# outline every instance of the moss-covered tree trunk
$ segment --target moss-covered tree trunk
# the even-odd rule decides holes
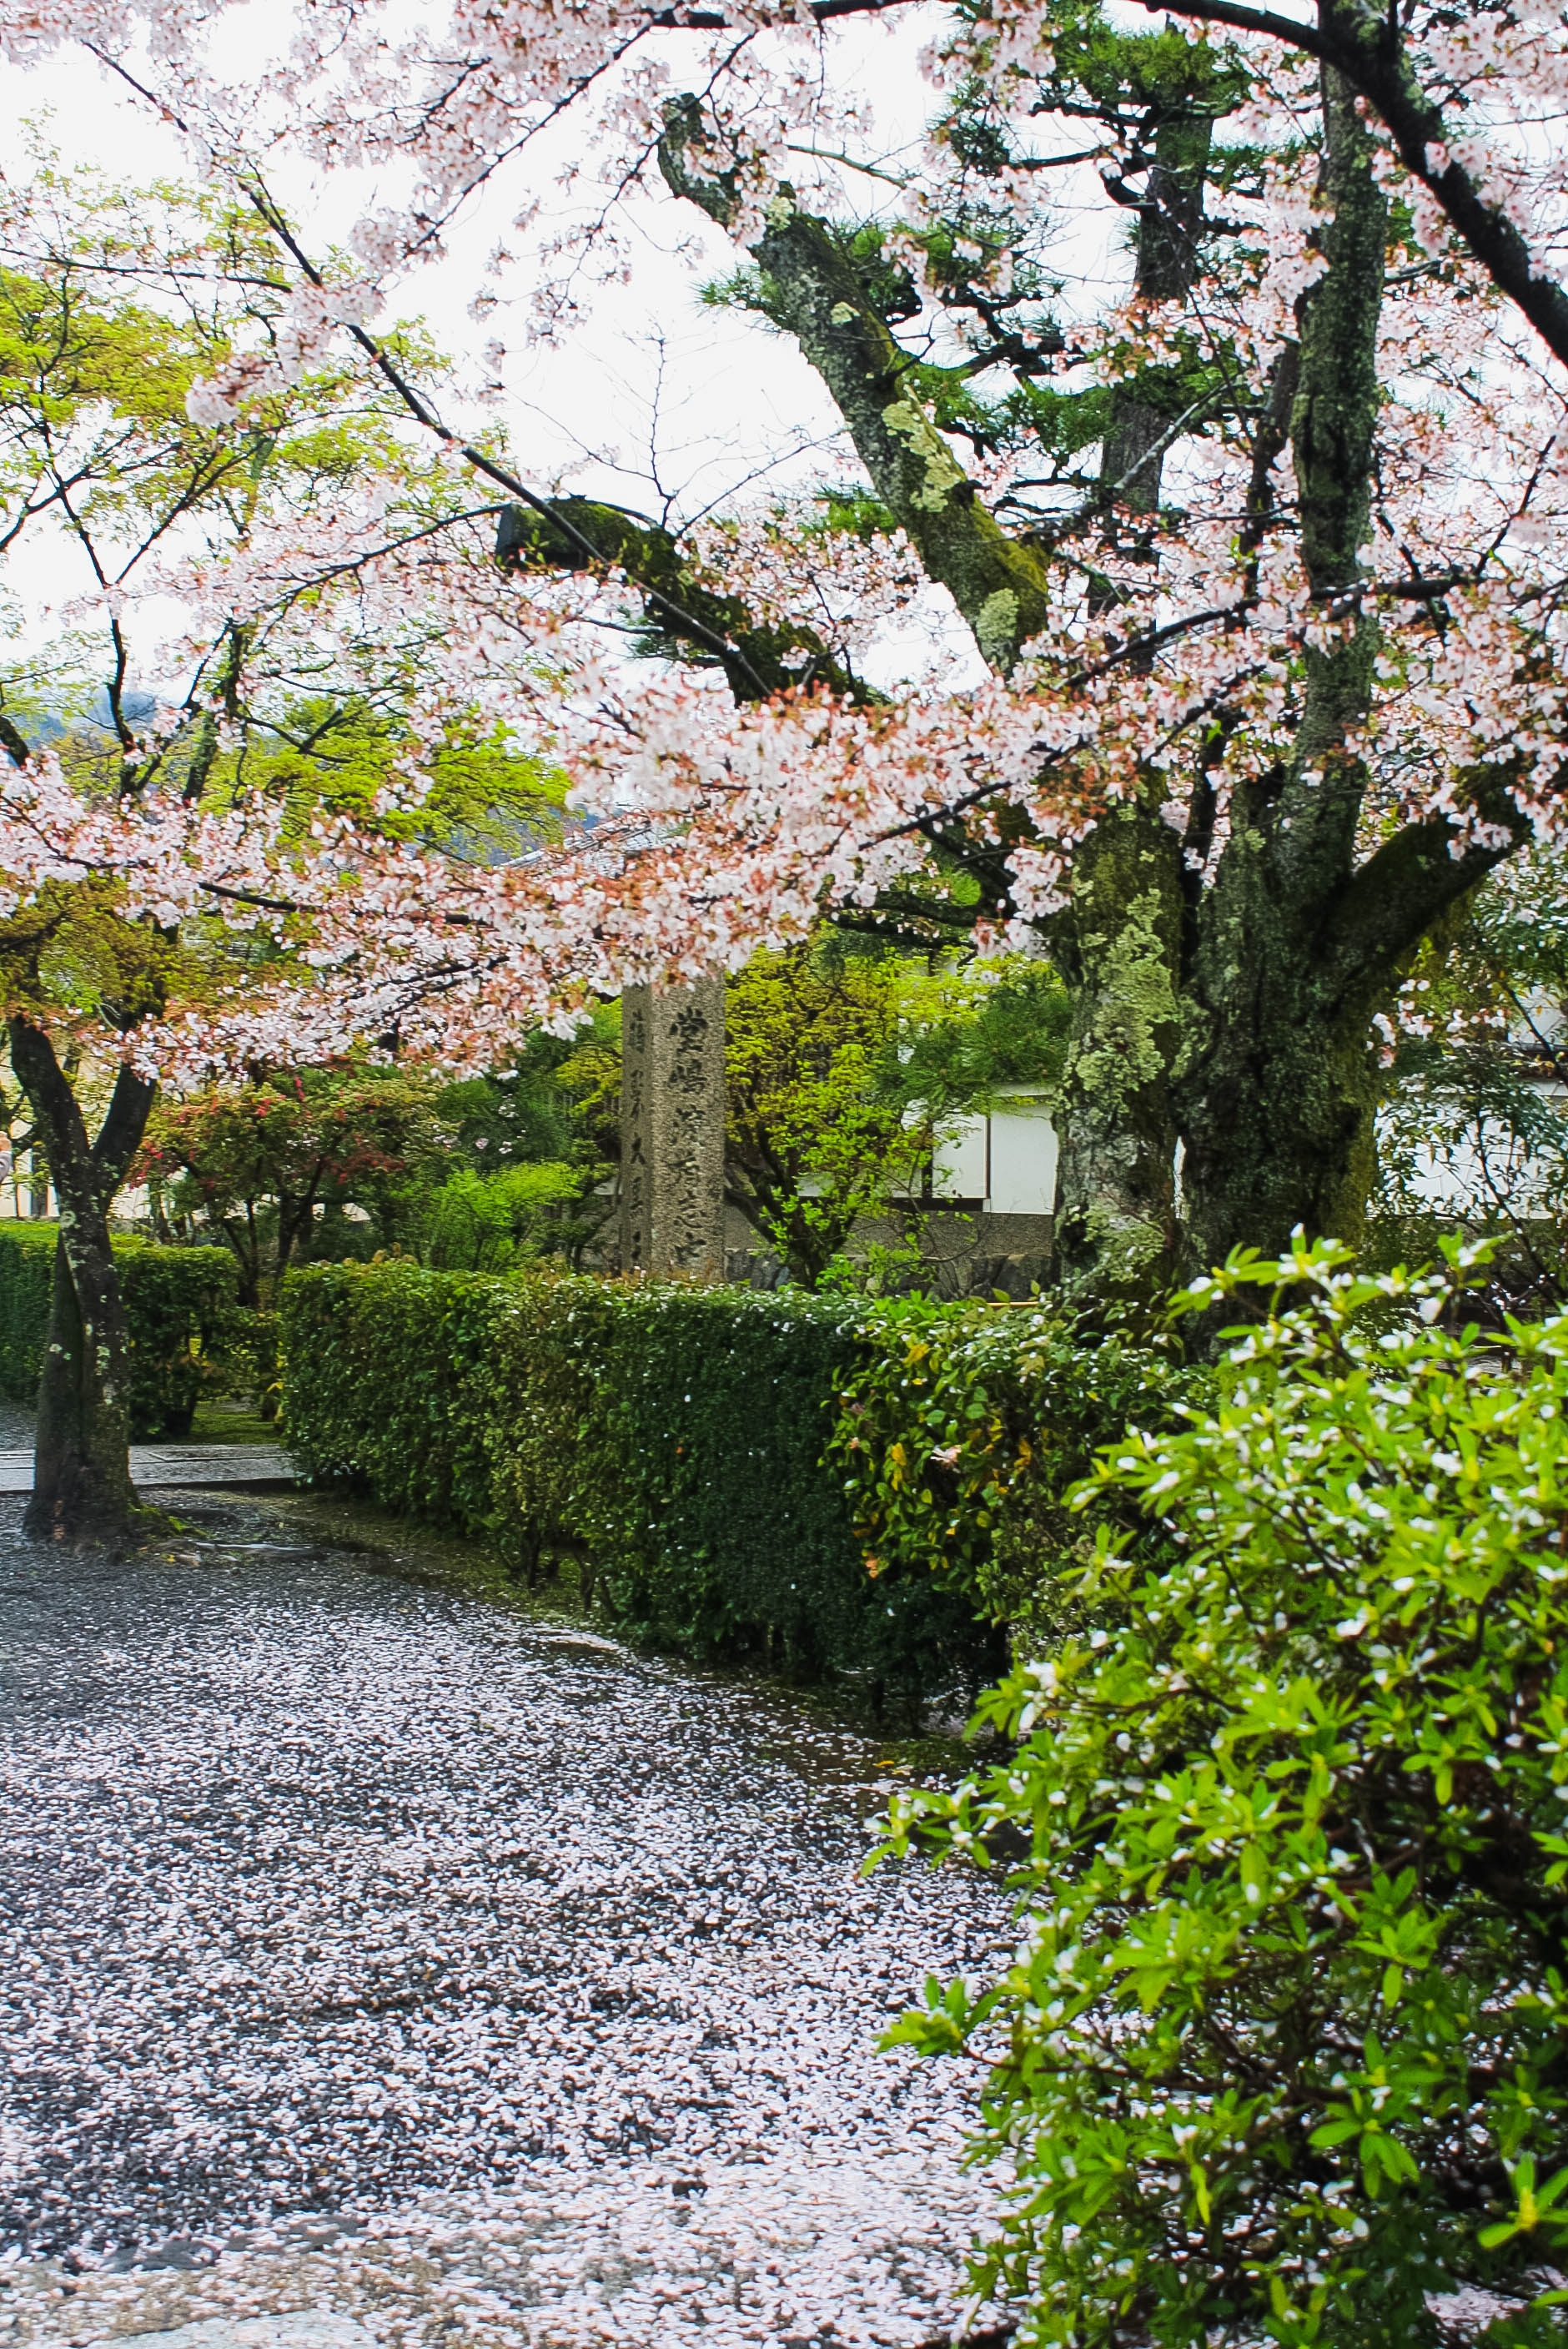
[[[1167,1276],[1177,1253],[1176,1121],[1169,1078],[1178,1040],[1184,909],[1181,841],[1160,812],[1169,785],[1161,779],[1097,825],[1074,859],[1067,912],[1051,928],[1054,957],[1070,991],[1073,1023],[1057,1114],[1061,1134],[1054,1226],[1058,1273],[1068,1292],[1141,1289]],[[1158,124],[1138,221],[1134,289],[1150,305],[1181,302],[1192,288],[1197,264],[1213,117],[1175,104]],[[1100,463],[1102,523],[1108,545],[1131,538],[1131,554],[1161,503],[1165,441],[1181,410],[1168,368],[1117,385]],[[1114,593],[1104,584],[1090,597],[1102,612],[1114,606]]]
[[[1096,827],[1074,859],[1068,911],[1052,927],[1052,952],[1069,991],[1072,1026],[1057,1117],[1060,1138],[1054,1231],[1058,1271],[1068,1290],[1128,1291],[1156,1282],[1173,1259],[1177,1243],[1176,1125],[1169,1077],[1180,1032],[1180,970],[1183,911],[1180,841],[1140,799],[1130,802]]]
[[[46,1032],[20,1017],[10,1023],[11,1061],[45,1138],[57,1197],[60,1235],[56,1256],[48,1337],[39,1390],[33,1493],[23,1525],[29,1537],[74,1546],[125,1544],[135,1536],[139,1511],[129,1469],[129,1332],[108,1221],[108,1209],[139,1143],[154,1093],[152,1083],[121,1068],[99,1136],[91,1143],[74,1091]]]

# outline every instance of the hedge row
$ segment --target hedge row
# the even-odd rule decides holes
[[[840,1472],[823,1462],[835,1411],[862,1346],[853,1311],[829,1300],[676,1287],[625,1288],[589,1278],[541,1274],[512,1281],[392,1265],[309,1267],[289,1276],[282,1304],[284,1439],[307,1475],[352,1480],[387,1506],[484,1536],[530,1580],[554,1550],[576,1553],[602,1611],[630,1633],[709,1661],[755,1657],[799,1680],[851,1680],[875,1703],[965,1702],[1006,1661],[1006,1635],[927,1568],[868,1575]]]
[[[112,1242],[120,1274],[130,1337],[130,1415],[133,1438],[181,1438],[189,1434],[195,1407],[202,1393],[225,1384],[242,1334],[235,1297],[235,1266],[232,1252],[222,1247],[171,1248],[128,1236]],[[48,1327],[57,1228],[51,1221],[0,1222],[0,1393],[16,1402],[36,1401]]]
[[[553,1552],[575,1552],[606,1613],[630,1630],[698,1657],[760,1656],[799,1678],[860,1677],[883,1696],[948,1690],[958,1702],[1002,1663],[1008,1634],[1027,1642],[1059,1629],[1064,1572],[1093,1527],[1064,1509],[1063,1494],[1130,1421],[1162,1426],[1194,1381],[1161,1344],[1080,1336],[1057,1311],[912,1299],[862,1307],[797,1294],[617,1284],[540,1271],[518,1279],[434,1273],[397,1263],[307,1268],[289,1277],[283,1301],[285,1438],[307,1475],[353,1480],[388,1507],[483,1536],[530,1582]]]
[[[1106,1498],[1098,1510],[1068,1510],[1065,1496],[1128,1427],[1168,1428],[1183,1402],[1202,1402],[1209,1374],[1185,1363],[1173,1339],[1083,1330],[1057,1307],[944,1304],[916,1297],[876,1303],[857,1326],[858,1357],[842,1392],[830,1447],[851,1498],[856,1531],[872,1570],[923,1568],[967,1593],[982,1614],[1008,1623],[1022,1646],[1055,1639],[1065,1627],[1064,1591],[1091,1548],[1099,1521],[1115,1512],[1119,1547],[1146,1547],[1160,1537],[1142,1513]]]

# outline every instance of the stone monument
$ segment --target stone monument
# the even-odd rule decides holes
[[[724,1278],[724,983],[715,975],[686,986],[631,986],[623,992],[621,1269],[717,1283]]]

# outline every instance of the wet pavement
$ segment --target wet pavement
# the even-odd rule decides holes
[[[694,1674],[583,1631],[417,1579],[353,1548],[316,1546],[304,1506],[170,1494],[189,1533],[134,1563],[53,1557],[17,1541],[21,1501],[0,1499],[0,2343],[180,2333],[178,2349],[359,2349],[362,2343],[630,2344],[911,2344],[943,2337],[962,2300],[961,2255],[988,2196],[960,2163],[974,2076],[875,2052],[876,2037],[929,1971],[980,1970],[1003,1924],[990,1885],[906,1866],[858,1873],[889,1778],[881,1743],[828,1724],[767,1687]]]
[[[294,1481],[290,1463],[280,1446],[263,1444],[132,1444],[129,1449],[131,1476],[138,1488],[153,1485],[165,1488],[204,1489],[216,1485],[290,1485]],[[0,1450],[0,1495],[30,1494],[33,1488],[33,1455],[31,1447]]]
[[[190,1489],[237,1484],[248,1485],[292,1485],[294,1475],[286,1454],[276,1444],[157,1443],[130,1445],[131,1473],[137,1487],[160,1485]],[[30,1495],[33,1484],[33,1444],[35,1415],[30,1407],[0,1399],[0,1495]]]

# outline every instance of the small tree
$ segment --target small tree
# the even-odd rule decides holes
[[[726,998],[726,1180],[727,1193],[768,1247],[777,1251],[793,1278],[813,1286],[862,1216],[885,1211],[892,1195],[921,1193],[932,1139],[926,1118],[903,1108],[890,1079],[899,1032],[904,974],[898,957],[846,952],[830,940],[758,956],[728,984]]]
[[[353,1205],[375,1217],[384,1238],[395,1238],[398,1205],[410,1190],[428,1186],[449,1164],[450,1126],[440,1115],[435,1086],[397,1076],[309,1071],[236,1088],[214,1088],[155,1108],[130,1179],[150,1185],[158,1212],[188,1218],[222,1239],[238,1260],[240,1303],[255,1309],[271,1309],[289,1264],[304,1252],[317,1216],[337,1216]]]

